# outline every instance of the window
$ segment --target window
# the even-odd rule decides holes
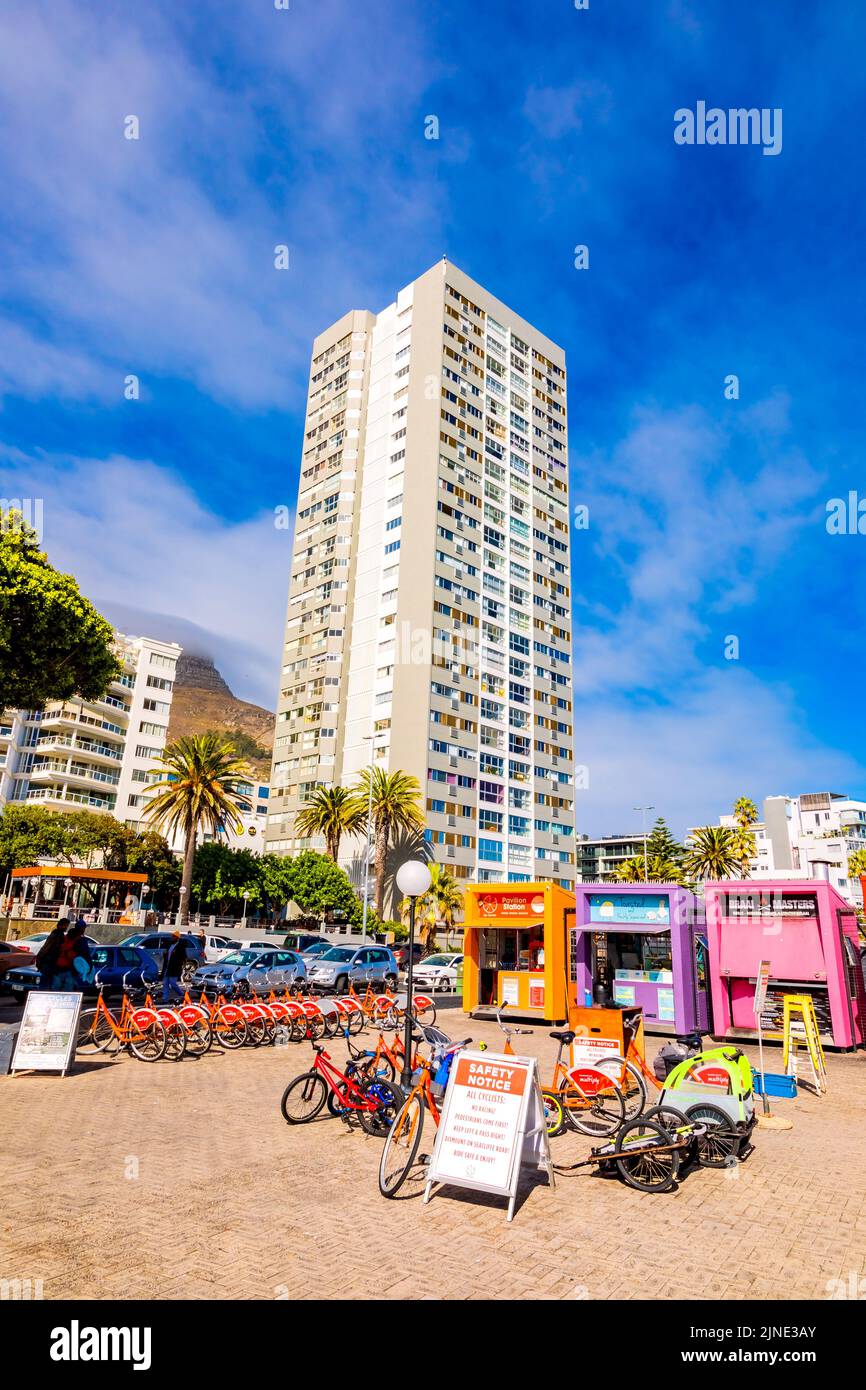
[[[173,682],[165,678],[158,677],[151,675],[147,675],[146,685],[151,688],[170,691],[173,689]]]
[[[153,712],[157,712],[163,714],[168,714],[170,710],[170,703],[158,701],[148,698],[143,700],[143,708],[148,711]]]
[[[478,854],[479,860],[497,862],[502,862],[503,852],[503,848],[501,843],[483,838],[479,838],[478,845]]]

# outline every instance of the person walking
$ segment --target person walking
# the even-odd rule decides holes
[[[69,919],[65,917],[59,920],[46,939],[35,958],[35,965],[40,975],[38,988],[42,991],[52,990],[54,981],[59,969],[59,959],[61,951],[65,944],[66,932],[69,925]]]
[[[163,969],[163,982],[162,1001],[168,1005],[173,999],[183,999],[183,991],[180,986],[180,982],[184,967],[188,959],[187,944],[176,929],[172,934],[173,938],[173,943],[166,952]]]

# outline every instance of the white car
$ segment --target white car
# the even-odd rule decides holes
[[[422,988],[429,991],[442,990],[455,991],[457,987],[458,969],[462,964],[464,958],[462,953],[442,953],[425,957],[413,970],[413,983],[415,987]]]

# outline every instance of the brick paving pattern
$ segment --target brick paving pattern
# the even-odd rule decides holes
[[[828,1298],[828,1281],[866,1275],[866,1186],[862,1146],[866,1112],[866,1056],[829,1056],[829,1092],[821,1099],[801,1090],[797,1101],[775,1101],[776,1111],[795,1121],[791,1132],[755,1130],[753,1154],[733,1171],[694,1170],[668,1195],[641,1194],[588,1169],[557,1177],[557,1188],[528,1184],[509,1227],[503,1200],[449,1190],[423,1207],[417,1182],[395,1201],[381,1199],[376,1180],[381,1142],[328,1117],[302,1127],[286,1127],[278,1107],[285,1082],[311,1063],[309,1043],[151,1065],[127,1059],[82,1058],[70,1077],[26,1075],[0,1079],[0,1279],[42,1279],[44,1298],[273,1299],[364,1298],[417,1299]],[[473,1022],[454,1010],[439,1019],[454,1038],[471,1034],[495,1048],[502,1039],[494,1024]],[[569,1133],[553,1142],[554,1161],[569,1163],[588,1151],[591,1141]],[[554,1048],[540,1028],[526,1050],[540,1057],[542,1079],[550,1074]],[[779,1069],[779,1050],[770,1049],[769,1067]],[[432,1148],[432,1124],[425,1132],[422,1149]],[[341,1043],[330,1043],[335,1060],[345,1056]]]

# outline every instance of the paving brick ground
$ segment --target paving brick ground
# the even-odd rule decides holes
[[[41,1279],[44,1298],[309,1299],[333,1297],[411,1299],[828,1298],[828,1281],[866,1275],[866,1186],[863,1139],[866,1116],[866,1055],[829,1057],[829,1094],[776,1104],[795,1124],[790,1132],[755,1131],[755,1151],[734,1173],[696,1170],[671,1195],[644,1195],[584,1170],[526,1190],[512,1225],[506,1225],[503,1201],[449,1192],[423,1207],[418,1184],[401,1200],[381,1199],[375,1182],[381,1143],[330,1118],[299,1128],[287,1128],[277,1108],[283,1086],[312,1059],[308,1044],[148,1066],[131,1059],[82,1061],[69,1077],[25,1075],[0,1079],[0,1279]],[[442,1019],[451,1035],[500,1040],[495,1026],[467,1021],[456,1011]],[[575,1161],[591,1142],[567,1135],[553,1144],[556,1161]],[[540,1029],[526,1048],[542,1059],[542,1075],[550,1070],[554,1046]]]

